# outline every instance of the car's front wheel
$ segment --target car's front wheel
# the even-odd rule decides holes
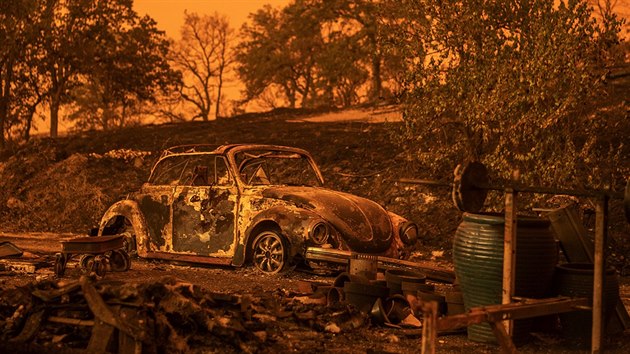
[[[288,255],[287,252],[287,248],[284,239],[276,231],[262,231],[255,239],[253,243],[252,254],[252,260],[255,267],[265,273],[272,274],[278,273],[282,271],[286,268]]]

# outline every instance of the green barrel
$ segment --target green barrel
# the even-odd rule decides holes
[[[505,216],[498,214],[480,214],[464,213],[463,218],[455,234],[453,254],[455,271],[461,285],[466,310],[474,307],[501,303],[502,297],[503,250]],[[551,230],[549,221],[541,218],[519,216],[517,219],[515,296],[534,298],[543,298],[551,295],[554,270],[558,257],[558,250]],[[495,336],[487,323],[468,326],[468,339],[480,342],[496,342]],[[527,339],[533,319],[515,321],[513,335],[514,342],[521,343]]]

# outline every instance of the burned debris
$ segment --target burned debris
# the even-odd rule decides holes
[[[31,274],[35,273],[39,269],[49,267],[52,263],[50,257],[33,257],[31,253],[26,253],[20,248],[11,242],[7,241],[2,241],[0,244],[0,275],[24,273]]]
[[[216,350],[223,352],[256,352],[263,348],[281,351],[299,349],[300,343],[295,338],[309,336],[314,340],[323,341],[327,336],[365,326],[369,323],[366,315],[349,306],[340,303],[328,308],[296,300],[300,294],[281,291],[251,295],[236,295],[209,292],[198,286],[169,277],[149,282],[128,282],[101,280],[83,276],[78,280],[46,280],[4,292],[0,298],[2,341],[12,347],[50,351],[61,348],[87,349],[90,353],[107,351],[122,353],[188,352],[195,349]]]

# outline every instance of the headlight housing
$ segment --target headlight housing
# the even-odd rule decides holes
[[[330,235],[330,227],[324,222],[320,221],[313,224],[309,229],[309,235],[312,240],[317,244],[321,245],[326,244]]]
[[[416,243],[418,239],[418,228],[416,224],[412,222],[406,222],[401,225],[399,229],[400,238],[405,245],[412,245]]]

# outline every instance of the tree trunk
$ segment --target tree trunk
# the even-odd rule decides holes
[[[304,90],[302,97],[301,107],[303,108],[307,108],[308,104],[308,98],[309,100],[308,93],[309,95],[311,81],[310,77],[306,77],[306,82]]]
[[[286,97],[288,99],[289,103],[289,107],[293,109],[294,108],[296,107],[296,99],[295,90],[291,89],[291,87],[289,87],[289,84],[284,84],[286,85],[283,85]]]
[[[55,89],[51,98],[50,109],[50,138],[58,138],[58,125],[59,121],[58,118],[60,106],[60,96],[58,88],[56,91]]]
[[[377,102],[380,97],[382,92],[381,69],[382,56],[379,52],[379,48],[377,36],[378,32],[378,25],[374,19],[370,19],[366,26],[368,40],[371,53],[371,79],[372,83],[371,87],[370,98],[371,102]]]
[[[32,122],[36,109],[37,104],[29,108],[28,116],[26,118],[26,125],[24,133],[24,139],[27,143],[28,142],[30,138],[30,133],[32,126]]]
[[[5,146],[5,140],[4,131],[5,121],[7,120],[8,112],[8,107],[6,94],[5,96],[3,91],[1,96],[0,94],[0,150],[3,150]]]
[[[221,67],[219,72],[218,79],[217,97],[215,107],[215,118],[218,119],[220,118],[220,108],[222,91],[223,77],[223,67]]]
[[[6,144],[5,135],[5,128],[9,113],[9,103],[13,70],[13,64],[10,58],[5,64],[4,73],[0,72],[0,75],[4,74],[4,81],[2,81],[3,85],[0,89],[0,150],[4,149]]]
[[[102,122],[102,127],[104,131],[110,130],[109,129],[110,124],[113,114],[112,116],[112,111],[109,104],[104,102]]]
[[[371,98],[372,102],[377,102],[381,95],[382,90],[381,71],[381,58],[380,54],[374,53],[373,52],[371,65],[372,67],[372,77]]]

